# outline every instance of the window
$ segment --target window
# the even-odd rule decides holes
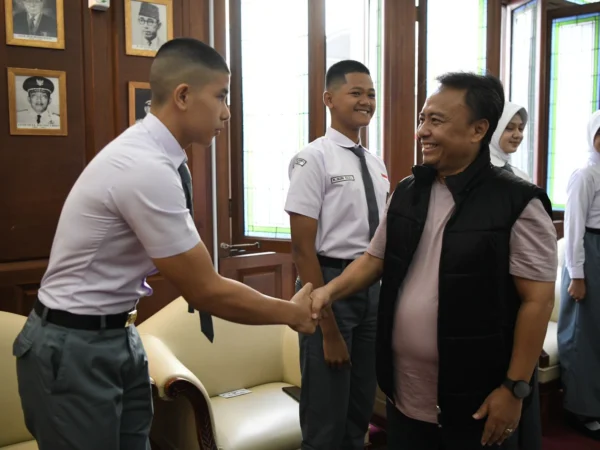
[[[511,61],[510,66],[510,101],[526,108],[528,115],[528,122],[524,132],[524,139],[517,152],[511,156],[511,163],[528,174],[533,180],[534,162],[534,139],[536,104],[535,100],[536,84],[535,80],[536,42],[537,0],[533,0],[512,11]]]
[[[586,127],[591,113],[599,107],[599,79],[600,67],[598,42],[600,41],[600,14],[596,13],[556,19],[552,20],[551,37],[549,118],[548,165],[547,190],[555,210],[563,210],[566,202],[566,189],[569,178],[573,171],[583,163],[587,156],[587,148]]]
[[[462,0],[460,9],[457,9],[456,3],[448,0],[427,0],[427,72],[426,76],[427,86],[426,96],[429,96],[437,87],[436,77],[446,72],[453,71],[470,71],[482,74],[486,68],[487,40],[487,0]]]
[[[292,156],[308,143],[308,0],[241,0],[242,110],[243,130],[238,130],[243,136],[244,228],[245,236],[275,238],[290,238],[289,218],[283,208],[289,184],[287,167]]]
[[[369,127],[369,140],[368,144],[370,151],[382,156],[381,101],[382,79],[382,16],[382,0],[326,0],[326,70],[337,62],[347,59],[352,59],[363,63],[369,68],[376,92],[377,109]],[[330,127],[331,119],[330,114],[326,113],[326,126]]]
[[[241,150],[232,149],[232,156],[238,151],[242,152],[243,196],[243,233],[245,237],[275,239],[290,239],[289,217],[283,209],[289,185],[288,168],[291,157],[309,143],[309,97],[323,94],[311,89],[308,71],[312,51],[309,47],[309,0],[238,0],[240,5],[241,35],[241,114],[242,130],[231,130],[241,136]],[[326,67],[321,63],[314,64],[323,75],[331,64],[343,59],[356,59],[368,65],[378,94],[378,107],[369,129],[369,148],[381,156],[382,142],[381,118],[382,100],[382,0],[326,0],[325,30],[316,30],[326,35]]]

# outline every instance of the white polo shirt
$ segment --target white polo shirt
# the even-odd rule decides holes
[[[153,114],[148,114],[143,121],[132,126],[104,148],[85,168],[70,192],[63,207],[51,251],[48,269],[43,278],[38,297],[49,308],[66,310],[73,313],[98,315],[119,313],[131,309],[140,297],[151,295],[152,291],[145,279],[156,270],[151,258],[161,258],[180,254],[196,246],[201,241],[188,209],[178,168],[186,159],[185,153],[168,129]]]
[[[340,259],[354,259],[365,253],[370,241],[369,236],[368,209],[359,158],[349,149],[357,144],[333,128],[328,128],[324,136],[315,140],[292,158],[289,167],[290,185],[285,206],[286,212],[299,214],[318,220],[318,229],[316,241],[317,254]],[[390,189],[390,184],[384,162],[377,156],[365,151],[367,165],[372,178],[380,217],[383,212]]]

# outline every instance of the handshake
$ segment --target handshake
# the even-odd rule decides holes
[[[325,308],[331,303],[330,296],[325,286],[319,288],[314,290],[311,283],[306,283],[294,296],[291,300],[297,307],[293,322],[288,325],[296,331],[305,334],[313,334],[315,331],[320,319],[326,316]]]

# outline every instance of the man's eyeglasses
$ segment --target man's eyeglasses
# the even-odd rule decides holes
[[[150,18],[138,17],[138,23],[141,25],[156,25],[157,21],[156,19]]]

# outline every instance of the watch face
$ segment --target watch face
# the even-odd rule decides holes
[[[524,398],[528,396],[529,395],[531,391],[531,387],[527,382],[523,381],[517,381],[514,386],[513,391],[516,397],[520,398]]]

